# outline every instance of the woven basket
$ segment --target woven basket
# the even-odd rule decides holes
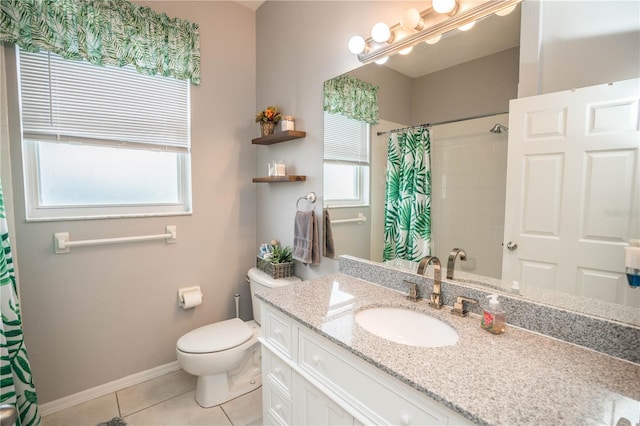
[[[293,262],[274,264],[270,262],[259,257],[256,257],[256,264],[257,268],[270,275],[272,278],[277,279],[293,276]]]

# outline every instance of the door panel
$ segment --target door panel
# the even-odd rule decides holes
[[[510,104],[509,135],[503,264],[503,280],[519,280],[523,283],[631,306],[640,307],[640,298],[624,285],[624,248],[632,238],[640,238],[640,169],[638,155],[640,142],[639,117],[640,78],[620,82],[513,100]],[[506,242],[516,242],[517,250],[508,250]]]
[[[628,235],[627,222],[623,217],[616,217],[611,213],[617,211],[631,211],[633,178],[636,168],[636,160],[637,150],[622,150],[618,151],[606,151],[586,152],[585,170],[583,199],[584,203],[581,213],[582,230],[581,239],[598,240],[603,243],[625,243],[624,237]],[[604,207],[604,215],[600,209]],[[620,190],[611,190],[612,187]]]
[[[557,237],[559,232],[563,171],[563,154],[551,154],[549,155],[529,155],[525,157],[524,205],[522,211],[523,217],[522,232],[531,235]]]

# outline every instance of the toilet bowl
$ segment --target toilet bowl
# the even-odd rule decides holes
[[[255,297],[256,290],[279,287],[300,281],[298,277],[275,279],[257,268],[252,268],[248,273],[251,291],[254,320],[243,322],[239,317],[203,326],[189,332],[178,339],[176,347],[177,360],[184,371],[197,377],[195,400],[201,407],[212,407],[251,391],[261,386],[261,349],[258,340],[260,336],[260,300]]]

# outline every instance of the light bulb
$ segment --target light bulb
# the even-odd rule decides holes
[[[406,55],[410,53],[411,53],[412,49],[413,51],[413,46],[410,46],[410,47],[400,50],[398,53],[402,55]]]
[[[425,41],[427,44],[431,44],[432,45],[437,43],[441,40],[442,36],[443,35],[440,35],[433,37]]]
[[[382,22],[379,22],[374,25],[371,31],[371,36],[374,41],[381,43],[390,41],[391,37],[391,32],[387,24]]]
[[[444,14],[449,13],[453,11],[456,5],[456,1],[454,0],[433,0],[432,3],[432,8],[438,13]]]
[[[422,30],[424,27],[424,21],[421,16],[420,12],[416,8],[411,8],[406,10],[402,16],[401,20],[401,24],[403,28],[409,31],[416,30]]]
[[[358,54],[362,53],[365,49],[365,45],[366,45],[364,38],[360,36],[354,36],[349,40],[348,47],[350,51],[350,52],[354,54]]]
[[[495,13],[498,16],[505,16],[509,14],[514,11],[517,5],[514,5],[501,10],[500,10]]]
[[[459,27],[457,28],[461,31],[467,31],[472,28],[475,25],[475,21],[473,21],[465,25]]]
[[[375,61],[376,64],[381,65],[385,64],[388,60],[388,57],[384,57],[380,59]]]

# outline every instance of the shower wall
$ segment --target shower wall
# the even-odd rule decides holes
[[[436,256],[445,261],[453,247],[464,248],[467,254],[467,261],[456,261],[456,270],[498,278],[502,275],[502,245],[504,226],[507,155],[507,133],[495,134],[488,131],[497,123],[508,126],[508,113],[498,116],[435,126],[431,130],[432,200],[432,246]]]

